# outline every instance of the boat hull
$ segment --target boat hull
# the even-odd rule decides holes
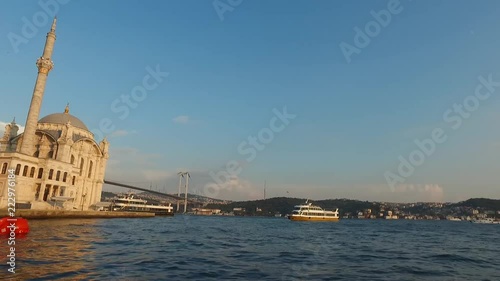
[[[149,213],[154,213],[156,217],[157,216],[174,216],[174,213],[172,212],[155,211],[147,210],[140,210],[123,208],[123,209],[114,210],[114,211],[121,212],[132,212]]]
[[[339,218],[331,217],[320,217],[300,216],[296,216],[292,215],[288,218],[292,221],[313,221],[332,222],[338,222],[339,220]]]

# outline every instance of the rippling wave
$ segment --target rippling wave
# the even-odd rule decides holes
[[[500,236],[500,227],[496,225],[481,225],[459,222],[431,221],[342,220],[337,223],[320,223],[292,222],[282,218],[211,217],[194,216],[177,216],[145,219],[46,220],[30,221],[31,234],[16,240],[16,274],[8,273],[7,257],[8,249],[7,240],[3,239],[0,246],[1,256],[0,279],[25,280],[242,280],[491,280],[500,280],[500,260],[498,256],[498,243]]]

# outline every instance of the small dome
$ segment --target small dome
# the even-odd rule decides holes
[[[66,112],[64,113],[56,113],[48,115],[42,118],[37,122],[40,123],[61,124],[66,124],[69,120],[71,124],[71,125],[75,127],[89,131],[87,127],[81,120],[74,116]]]

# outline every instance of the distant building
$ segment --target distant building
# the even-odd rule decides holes
[[[398,219],[398,216],[396,215],[394,215],[392,211],[387,211],[387,216],[384,218],[389,219]]]
[[[69,105],[63,112],[51,114],[39,119],[39,115],[45,90],[46,81],[49,73],[53,67],[52,56],[55,40],[56,20],[54,19],[51,29],[47,35],[43,55],[37,60],[38,74],[27,117],[24,133],[18,134],[19,126],[13,121],[5,127],[5,132],[0,141],[0,209],[8,207],[8,178],[11,168],[14,172],[16,183],[16,202],[18,208],[45,209],[59,208],[69,210],[87,210],[100,201],[108,154],[109,144],[105,139],[97,143],[93,135],[82,121],[69,113]]]

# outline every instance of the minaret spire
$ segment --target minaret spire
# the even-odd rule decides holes
[[[43,53],[42,58],[46,58],[50,59],[52,55],[54,44],[56,37],[55,30],[56,32],[56,26],[57,18],[55,17],[52,24],[51,29],[47,34],[47,37],[45,47]]]
[[[42,102],[48,74],[52,69],[54,65],[51,59],[56,38],[55,29],[56,31],[56,18],[54,18],[50,31],[47,33],[46,40],[42,56],[37,60],[36,64],[38,68],[38,73],[29,110],[26,122],[25,130],[23,136],[20,152],[31,156],[35,153],[37,140],[35,134]]]
[[[57,16],[55,16],[53,20],[53,22],[51,28],[51,32],[54,32],[55,33],[56,28]]]

